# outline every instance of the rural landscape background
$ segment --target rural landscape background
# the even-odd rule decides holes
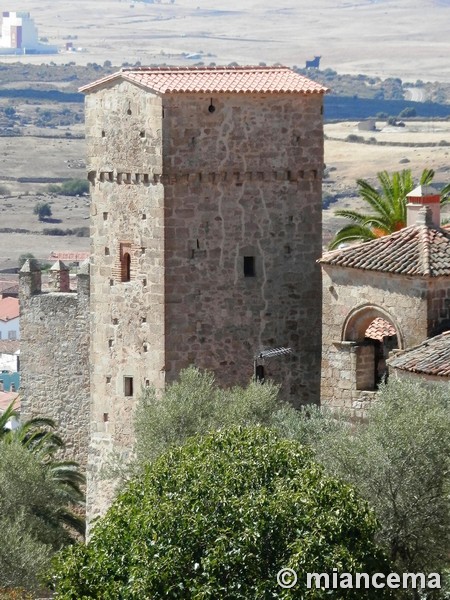
[[[0,56],[0,271],[14,271],[20,255],[29,252],[45,262],[52,251],[88,251],[88,196],[70,197],[49,191],[49,185],[61,185],[72,179],[86,179],[83,98],[77,91],[80,86],[126,65],[286,64],[325,84],[331,89],[325,108],[324,244],[342,223],[333,216],[337,208],[358,206],[355,180],[360,177],[375,181],[377,171],[410,168],[416,176],[426,167],[434,168],[437,187],[450,181],[449,149],[450,145],[450,71],[448,31],[450,1],[363,0],[359,2],[318,0],[313,3],[285,0],[281,5],[262,1],[221,2],[215,0],[140,2],[114,0],[41,2],[25,0],[19,4],[4,5],[3,10],[29,11],[37,26],[41,40],[62,49],[57,55]],[[49,202],[53,220],[40,222],[32,210],[38,202]],[[405,107],[414,107],[413,119],[402,119],[403,127],[387,123],[387,117],[401,115]],[[358,131],[359,120],[370,116],[377,117],[375,131]],[[320,70],[304,70],[306,60],[321,56]],[[64,49],[69,42],[75,51]]]

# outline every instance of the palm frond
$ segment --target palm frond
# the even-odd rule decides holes
[[[340,230],[336,235],[329,245],[329,249],[332,250],[336,249],[340,244],[352,242],[357,241],[368,241],[377,238],[373,232],[370,228],[358,225],[347,225]]]

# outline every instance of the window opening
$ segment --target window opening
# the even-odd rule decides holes
[[[133,378],[131,377],[124,377],[124,395],[128,397],[134,396],[133,395]]]
[[[255,269],[255,257],[253,256],[244,256],[243,259],[244,263],[243,261],[244,276],[247,277],[255,277],[256,274]]]

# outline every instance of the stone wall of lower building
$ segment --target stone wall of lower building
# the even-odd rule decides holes
[[[78,461],[85,469],[87,462],[87,455],[90,417],[89,412],[89,277],[87,267],[77,278],[77,291],[66,291],[43,291],[41,284],[41,272],[31,260],[26,262],[20,274],[20,300],[22,335],[20,360],[21,368],[21,419],[41,416],[55,420],[56,428],[66,445],[62,453],[62,459]],[[53,272],[52,277],[59,283],[59,272]]]
[[[427,279],[413,278],[386,273],[322,265],[323,283],[323,313],[321,404],[353,411],[364,409],[367,393],[374,390],[375,374],[375,363],[372,370],[370,363],[373,350],[364,340],[364,333],[375,317],[381,317],[392,323],[396,329],[399,347],[404,348],[418,344],[428,336],[429,322],[428,304],[427,299],[429,284]]]

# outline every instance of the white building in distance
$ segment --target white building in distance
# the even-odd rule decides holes
[[[7,11],[2,13],[2,23],[0,43],[0,54],[52,54],[57,52],[57,48],[53,46],[41,44],[38,37],[38,32],[33,20],[28,12],[11,12]]]

